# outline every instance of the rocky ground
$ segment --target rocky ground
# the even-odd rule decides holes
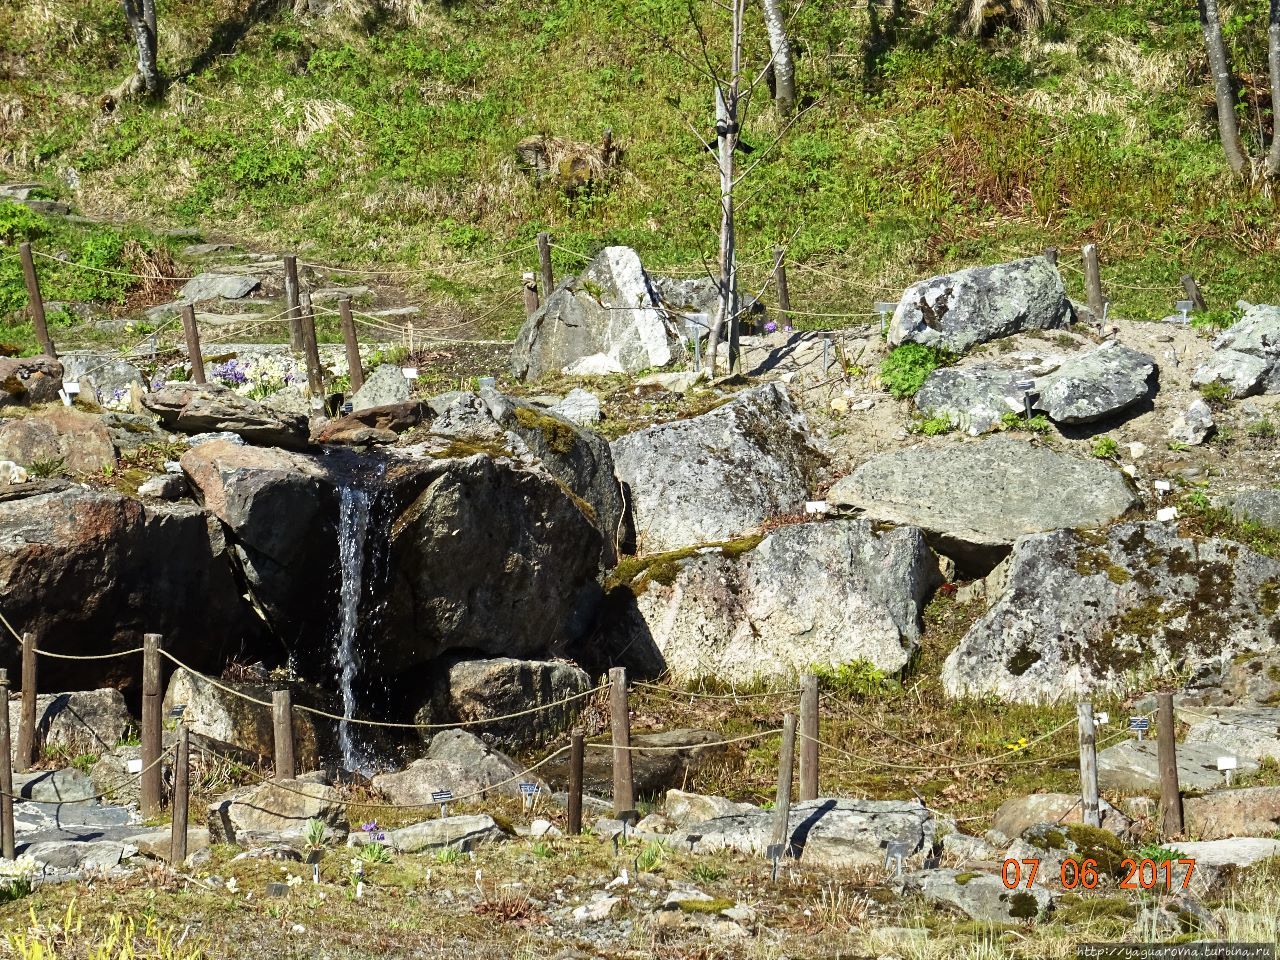
[[[0,587],[9,621],[56,654],[122,654],[111,660],[43,659],[39,774],[18,784],[21,878],[37,891],[4,909],[26,926],[27,908],[38,923],[17,936],[78,950],[63,905],[87,886],[103,895],[80,900],[90,927],[136,918],[174,928],[172,956],[227,951],[247,934],[280,955],[939,956],[959,949],[1064,956],[1081,939],[1274,939],[1280,826],[1280,538],[1272,486],[1280,308],[1244,305],[1227,329],[1095,317],[1066,298],[1056,268],[1036,258],[921,282],[878,324],[826,333],[786,331],[785,319],[753,312],[740,374],[711,380],[688,369],[715,294],[705,285],[646,274],[633,251],[610,247],[579,276],[564,278],[510,351],[434,321],[416,323],[408,343],[370,342],[362,361],[369,378],[352,392],[344,354],[323,348],[327,394],[345,394],[351,409],[309,402],[280,317],[282,262],[215,246],[187,251],[204,273],[125,316],[94,317],[79,332],[158,338],[131,353],[105,348],[0,360]],[[126,652],[159,631],[167,652],[168,706],[180,705],[197,741],[190,861],[166,867],[167,831],[137,815],[135,728],[138,670]],[[588,802],[589,834],[565,838],[563,756],[527,774],[578,723],[598,743],[608,727],[599,682],[609,667],[625,665],[633,690],[637,786],[645,819],[625,836],[604,799]],[[781,714],[794,708],[798,675],[815,670],[822,686],[822,796],[796,806],[778,879],[763,855],[771,842]],[[1160,789],[1152,740],[1138,742],[1124,728],[1154,710],[1153,690],[1175,691],[1187,830],[1160,838],[1153,799]],[[408,340],[408,314],[392,288],[335,279],[304,265],[303,282],[314,304],[350,295],[373,332]],[[1082,827],[1077,803],[1075,700],[1111,715],[1100,728],[1101,829]],[[267,698],[280,685],[308,712],[297,712],[297,753],[305,775],[282,784],[263,783],[275,745]],[[205,336],[210,385],[190,383],[188,362],[163,341],[180,298],[194,300]],[[1126,889],[1126,857],[1155,864],[1196,860],[1167,890]],[[587,794],[606,799],[612,784],[607,751],[588,750]],[[1009,889],[1000,868],[1009,860],[1041,862],[1029,889]],[[353,733],[334,722],[344,714],[389,724]],[[1084,891],[1069,871],[1092,860],[1097,887]],[[536,809],[524,810],[516,783],[533,777]],[[462,798],[446,815],[431,800],[443,788]],[[357,777],[336,758],[364,757]]]

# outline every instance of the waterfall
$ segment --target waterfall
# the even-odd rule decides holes
[[[361,668],[357,646],[365,556],[365,545],[370,513],[370,500],[367,491],[344,485],[340,491],[339,539],[340,611],[334,654],[334,665],[341,696],[344,721],[339,724],[339,742],[343,766],[348,770],[368,774],[372,772],[371,760],[353,736],[349,720],[356,715],[356,700],[355,685]]]

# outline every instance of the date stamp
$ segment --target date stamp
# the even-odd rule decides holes
[[[1188,889],[1195,867],[1195,859],[1163,860],[1125,858],[1120,866],[1125,875],[1117,884],[1121,890],[1157,890]],[[1097,861],[1091,857],[1081,860],[1067,858],[1060,862],[1058,881],[1064,889],[1094,889],[1108,877],[1104,872],[1100,872]],[[1041,862],[1038,858],[1006,859],[1002,864],[1001,878],[1006,888],[1014,889],[1024,885],[1031,888],[1040,872]]]

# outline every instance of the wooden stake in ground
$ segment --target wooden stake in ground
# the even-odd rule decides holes
[[[53,358],[57,356],[55,348],[48,331],[43,299],[30,245],[24,242],[19,245],[19,250],[25,282],[29,298],[29,310],[35,335],[43,353]]]
[[[1057,266],[1058,262],[1059,250],[1055,247],[1045,248],[1044,257],[1052,266]]]
[[[627,674],[625,668],[616,667],[608,671],[611,683],[610,700],[611,724],[613,751],[613,799],[615,815],[635,810],[631,747]]]
[[[175,869],[179,869],[187,857],[190,775],[189,750],[189,727],[180,720],[177,732],[177,741],[174,768],[174,790],[171,833],[170,865]]]
[[[814,673],[806,673],[802,680],[800,706],[800,728],[801,740],[799,754],[799,799],[803,801],[816,799],[819,794],[819,712],[818,679]]]
[[[285,278],[285,294],[288,313],[288,321],[291,351],[296,352],[302,351],[304,347],[302,330],[300,302],[300,289],[298,277],[296,256],[287,255],[283,258]]]
[[[570,734],[570,761],[567,806],[567,832],[570,837],[578,836],[582,829],[582,811],[585,747],[583,730],[575,727]]]
[[[527,317],[532,316],[539,309],[539,299],[536,274],[532,272],[525,272],[522,279],[524,304]]]
[[[1087,300],[1089,308],[1098,322],[1102,320],[1105,308],[1105,304],[1100,277],[1097,245],[1091,243],[1085,245],[1082,250]]]
[[[22,661],[20,718],[16,756],[16,771],[25,773],[32,769],[35,761],[35,740],[38,684],[37,677],[37,651],[35,634],[27,632],[22,635]]]
[[[10,686],[7,669],[0,668],[0,733],[0,855],[9,860],[13,860],[15,856],[15,840],[12,762],[12,747],[9,714]]]
[[[1188,274],[1184,274],[1181,278],[1181,283],[1187,295],[1187,297],[1192,303],[1194,310],[1201,311],[1207,310],[1207,306],[1202,293],[1196,281],[1192,275]]]
[[[775,813],[771,859],[777,860],[789,853],[790,838],[789,819],[791,802],[796,732],[796,716],[789,713],[784,716],[775,809]]]
[[[1160,785],[1161,836],[1166,839],[1180,837],[1184,830],[1183,808],[1177,766],[1175,719],[1172,692],[1157,693],[1157,742]]]
[[[192,379],[194,383],[204,385],[206,381],[198,329],[193,304],[184,304],[181,314],[188,356],[191,367]]]
[[[308,378],[308,391],[311,397],[324,399],[324,379],[319,357],[315,326],[315,318],[309,294],[305,291],[300,295],[302,316],[302,331]]]
[[[144,818],[152,818],[160,815],[162,808],[162,772],[159,760],[162,749],[162,670],[160,649],[162,637],[158,634],[149,633],[144,635],[143,667],[142,685],[141,748],[143,768],[141,779],[141,811]]]
[[[364,383],[364,378],[355,323],[352,315],[350,297],[343,295],[338,301],[341,324],[350,379],[350,393],[353,394],[360,390]]]
[[[1100,815],[1095,730],[1092,703],[1085,702],[1078,705],[1079,747],[1079,759],[1081,775],[1082,819],[1083,823],[1089,826],[1097,827],[1101,826]]]
[[[273,691],[274,761],[275,780],[295,779],[298,771],[295,756],[295,745],[291,693],[287,688]]]
[[[774,249],[775,262],[774,267],[774,280],[777,293],[777,308],[783,320],[783,327],[791,325],[789,291],[785,265],[785,250],[780,247]]]
[[[537,235],[537,247],[539,255],[542,286],[542,296],[544,301],[549,298],[555,286],[554,275],[551,257],[551,247],[549,233],[542,232]]]

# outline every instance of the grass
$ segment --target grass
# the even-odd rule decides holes
[[[956,358],[946,350],[915,343],[905,343],[894,348],[882,362],[879,373],[881,383],[895,398],[902,399],[914,396],[934,369],[952,364]]]
[[[0,123],[13,176],[44,178],[52,195],[69,196],[93,214],[215,231],[268,247],[302,247],[313,259],[419,267],[406,281],[440,316],[480,319],[491,333],[511,333],[522,318],[515,293],[519,272],[537,267],[532,243],[539,229],[553,232],[555,272],[563,276],[606,243],[630,243],[653,267],[693,271],[716,253],[714,171],[687,124],[706,130],[710,101],[685,3],[649,0],[639,10],[610,0],[501,1],[487,6],[404,3],[379,14],[353,1],[352,12],[311,22],[240,0],[177,1],[161,12],[161,65],[173,81],[162,102],[103,105],[102,95],[128,74],[130,50],[117,5],[109,0],[48,0],[0,9],[0,54],[26,65],[10,82]],[[1076,248],[1103,239],[1104,279],[1122,314],[1153,319],[1168,314],[1183,272],[1195,274],[1211,306],[1275,298],[1280,252],[1273,229],[1277,200],[1231,182],[1206,111],[1195,12],[1164,0],[1109,0],[1068,8],[1031,39],[1003,31],[982,40],[952,37],[947,3],[917,5],[897,13],[819,0],[795,12],[800,91],[814,105],[740,186],[738,233],[744,286],[760,290],[771,270],[773,245],[787,245],[793,306],[801,310],[865,311],[921,275],[1059,246],[1070,294],[1082,295]],[[616,177],[591,190],[535,185],[515,164],[514,145],[532,133],[597,144],[607,127],[624,154]],[[1241,18],[1229,29],[1241,69],[1251,64],[1266,26]],[[726,21],[710,3],[695,5],[713,57],[725,50]],[[780,131],[773,112],[757,103],[744,134],[760,150]],[[754,16],[747,35],[748,60],[763,63],[767,37]],[[1249,139],[1270,124],[1265,113],[1244,124]],[[56,178],[74,170],[76,189]]]

